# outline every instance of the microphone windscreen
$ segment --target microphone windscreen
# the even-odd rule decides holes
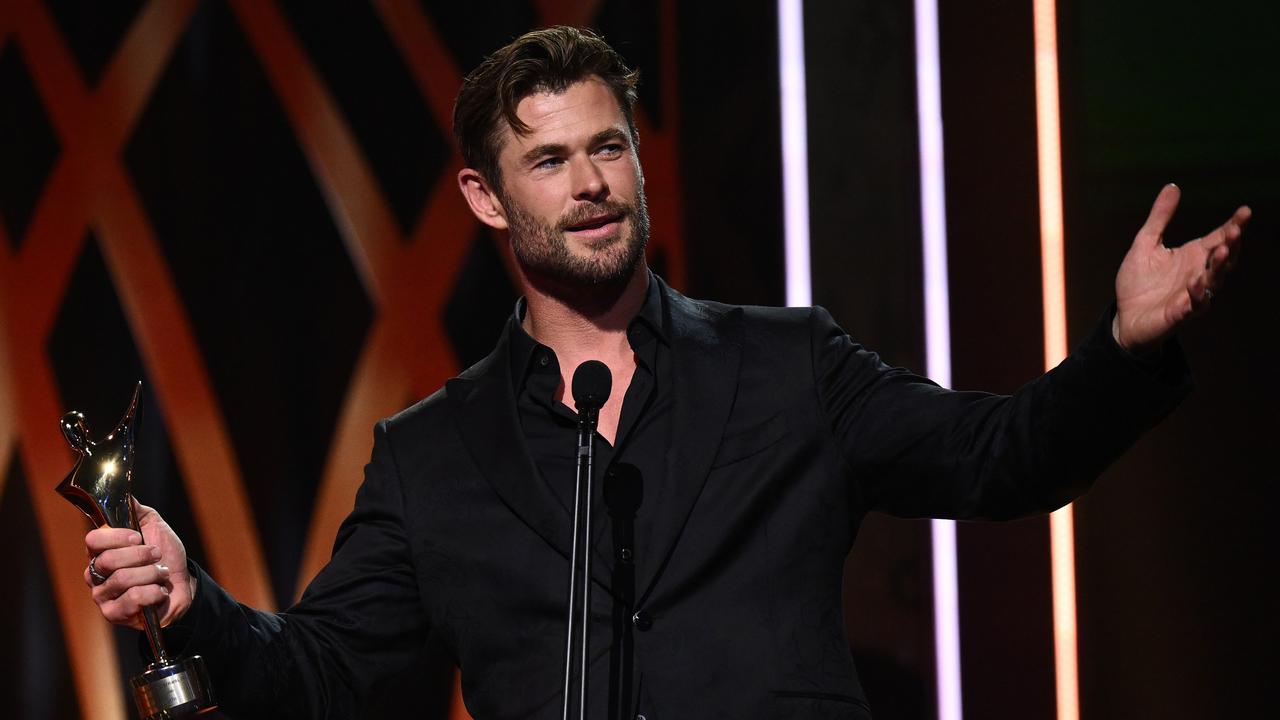
[[[575,371],[572,381],[572,393],[577,409],[581,411],[588,409],[600,409],[605,403],[610,395],[612,382],[610,369],[603,362],[596,360],[589,360],[580,364]]]

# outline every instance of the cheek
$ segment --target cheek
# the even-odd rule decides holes
[[[545,221],[556,221],[564,211],[564,198],[568,197],[567,192],[560,185],[562,184],[558,178],[550,178],[542,182],[536,183],[527,194],[527,203],[523,205],[537,217]]]
[[[640,174],[638,165],[634,161],[629,163],[620,162],[610,167],[610,172],[606,174],[610,188],[613,193],[628,197],[632,196],[637,188],[643,186],[643,178]]]

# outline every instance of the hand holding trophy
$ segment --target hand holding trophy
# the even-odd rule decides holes
[[[130,405],[111,433],[96,441],[91,438],[84,416],[76,411],[65,413],[60,424],[63,435],[79,456],[69,474],[57,487],[57,491],[79,509],[98,527],[128,528],[141,533],[130,488],[134,456],[137,412],[141,389],[139,382]],[[165,649],[155,608],[145,607],[141,612],[144,630],[155,659],[142,674],[131,679],[136,704],[143,720],[163,720],[190,716],[214,709],[216,705],[203,660],[198,655],[183,659],[171,659]],[[96,583],[105,581],[90,562],[90,571]]]

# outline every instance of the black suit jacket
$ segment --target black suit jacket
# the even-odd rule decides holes
[[[1143,367],[1113,344],[1107,322],[1059,367],[1009,396],[947,391],[903,370],[887,367],[840,330],[824,310],[741,307],[688,299],[663,286],[672,339],[675,411],[667,478],[660,493],[644,499],[645,512],[655,513],[653,533],[636,538],[634,608],[642,619],[632,630],[634,698],[649,718],[870,718],[842,622],[842,570],[862,518],[871,509],[907,516],[1006,518],[1054,509],[1083,491],[1102,468],[1175,405],[1190,384],[1178,350],[1168,348],[1159,367]],[[534,468],[517,421],[505,338],[489,356],[425,400],[376,426],[374,451],[352,513],[341,528],[332,559],[292,610],[270,615],[239,605],[202,573],[197,602],[185,619],[188,651],[206,655],[226,711],[248,715],[350,717],[372,682],[409,662],[434,632],[459,663],[467,707],[476,719],[559,717],[571,518]],[[603,717],[609,664],[612,559],[607,537],[594,548],[591,717]]]

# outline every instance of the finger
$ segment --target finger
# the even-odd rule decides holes
[[[111,549],[100,553],[95,561],[95,567],[99,574],[110,577],[113,573],[124,568],[139,567],[157,562],[161,559],[161,552],[157,547],[148,545],[137,545],[128,547]]]
[[[1240,205],[1226,222],[1222,224],[1218,231],[1221,232],[1221,240],[1231,245],[1235,245],[1244,234],[1244,225],[1249,222],[1249,218],[1253,218],[1253,210],[1249,209],[1249,205]]]
[[[1207,277],[1207,273],[1199,273],[1191,282],[1188,286],[1187,292],[1191,302],[1191,309],[1193,314],[1197,315],[1202,314],[1208,309],[1212,299],[1212,292],[1208,286]]]
[[[1223,245],[1230,246],[1235,246],[1243,235],[1242,226],[1233,218],[1225,223],[1212,234],[1209,244],[1211,248],[1216,248]]]
[[[100,603],[117,599],[131,588],[139,586],[156,585],[171,589],[169,582],[170,572],[169,567],[159,564],[153,564],[144,566],[129,568],[124,568],[112,574],[106,582],[93,588],[93,596],[95,601]]]
[[[1205,283],[1208,288],[1215,290],[1221,287],[1233,265],[1232,260],[1233,252],[1228,246],[1224,244],[1210,250],[1207,255],[1205,266]]]
[[[1240,206],[1233,214],[1231,221],[1242,228],[1246,225],[1252,215],[1252,211],[1250,207],[1246,206]]]
[[[1240,239],[1244,232],[1234,216],[1228,222],[1199,241],[1205,248],[1204,270],[1208,273],[1207,283],[1212,288],[1217,288],[1234,265],[1235,257],[1240,251]],[[1247,220],[1247,215],[1243,218]]]
[[[142,538],[139,532],[126,528],[118,528],[105,527],[92,530],[85,537],[85,543],[87,552],[90,557],[98,555],[108,550],[142,544]]]
[[[1177,207],[1180,197],[1180,189],[1175,185],[1171,183],[1163,187],[1154,202],[1148,217],[1138,234],[1138,238],[1145,238],[1150,244],[1159,244],[1164,231],[1173,215]]]
[[[149,607],[161,605],[168,599],[168,590],[160,585],[133,586],[116,599],[101,603],[99,607],[104,617],[114,624],[131,624],[144,607]]]

